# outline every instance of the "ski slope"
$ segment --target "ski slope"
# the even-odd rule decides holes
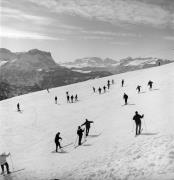
[[[174,62],[168,65],[147,69],[141,70],[83,82],[62,87],[51,89],[49,94],[46,90],[16,97],[0,102],[0,152],[11,152],[12,158],[8,158],[10,169],[14,168],[16,170],[25,168],[25,170],[17,172],[5,177],[0,176],[0,179],[7,180],[49,180],[53,179],[72,180],[88,179],[93,180],[157,180],[161,179],[170,180],[174,179],[174,79]],[[73,145],[76,140],[76,135],[77,127],[85,121],[86,118],[95,122],[91,127],[89,136],[86,143],[76,149]],[[142,135],[135,137],[135,126],[132,118],[136,111],[146,116],[142,120],[143,131]],[[73,144],[66,147],[62,153],[52,153],[55,149],[54,139],[55,135],[59,130],[63,139],[62,145]],[[108,79],[114,79],[115,83],[107,93],[103,94],[93,93],[92,88],[106,85]],[[71,104],[66,104],[66,90],[70,95],[78,93],[79,102]],[[128,105],[124,107],[124,102],[122,98],[124,92],[129,95]],[[148,90],[147,83],[150,79],[154,82],[153,91]],[[16,105],[19,101],[23,113],[16,112]],[[138,94],[135,89],[138,84],[142,86],[142,93]],[[125,79],[125,87],[121,88],[121,79]],[[54,103],[54,96],[58,96],[58,105]]]

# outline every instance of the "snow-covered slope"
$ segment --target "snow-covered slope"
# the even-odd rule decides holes
[[[11,170],[13,165],[15,169],[25,168],[26,169],[13,174],[9,177],[0,176],[0,179],[24,180],[75,179],[96,179],[94,180],[103,179],[107,180],[114,179],[141,180],[156,180],[163,179],[170,180],[174,179],[174,100],[173,96],[174,88],[174,63],[168,65],[106,77],[107,78],[97,79],[53,89],[49,93],[42,91],[22,96],[17,97],[0,102],[0,151],[11,152],[12,156],[13,164],[10,158],[8,160]],[[66,147],[64,153],[51,153],[55,150],[54,137],[59,130],[63,139],[62,144],[64,145],[75,142],[77,126],[82,124],[86,118],[94,121],[87,141],[82,147],[74,148],[73,145]],[[134,123],[132,119],[135,111],[145,115],[144,119],[142,120],[143,134],[137,137],[134,136]],[[115,83],[107,93],[100,95],[92,92],[93,85],[97,88],[106,84],[108,79],[114,79]],[[66,90],[71,94],[78,94],[80,102],[72,104],[66,104]],[[125,91],[129,96],[129,105],[125,106],[122,97]],[[147,82],[151,79],[154,83],[154,87],[152,91],[148,91]],[[135,89],[139,83],[142,87],[142,93],[138,94]],[[19,102],[23,113],[16,112],[16,104]],[[121,79],[125,79],[125,87],[121,88],[120,84]],[[59,105],[54,104],[54,98],[57,94]]]

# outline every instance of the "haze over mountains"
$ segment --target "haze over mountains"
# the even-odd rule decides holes
[[[107,76],[114,74],[155,66],[159,64],[165,64],[173,61],[159,59],[155,58],[138,58],[134,59],[130,57],[122,60],[116,61],[110,58],[102,59],[98,57],[93,57],[78,59],[73,62],[66,63],[62,63],[58,64],[53,59],[50,52],[47,52],[36,49],[29,50],[28,52],[20,52],[14,53],[9,50],[4,48],[0,48],[0,89],[1,91],[0,96],[0,100],[19,95],[48,88],[56,87],[96,78]]]

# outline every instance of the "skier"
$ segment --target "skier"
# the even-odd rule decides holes
[[[95,87],[93,87],[93,91],[95,94]]]
[[[76,93],[75,97],[75,101],[78,101],[78,97]]]
[[[136,91],[137,89],[139,94],[140,92],[141,86],[139,84],[136,89]]]
[[[114,84],[114,80],[112,78],[112,84]]]
[[[1,164],[2,173],[0,174],[4,174],[4,166],[6,166],[7,174],[8,174],[12,173],[9,171],[9,166],[6,160],[6,158],[10,156],[10,153],[6,154],[5,152],[1,154],[0,157],[0,166]]]
[[[67,103],[70,103],[70,97],[67,93]]]
[[[18,102],[17,107],[17,111],[20,112],[21,112],[20,108],[20,104]]]
[[[133,119],[135,121],[136,127],[136,135],[140,134],[142,129],[141,128],[141,118],[145,117],[144,116],[144,113],[143,115],[139,115],[137,111],[136,111],[134,116]]]
[[[77,134],[79,138],[78,145],[79,145],[83,144],[81,142],[84,130],[83,128],[82,130],[80,126],[78,126]]]
[[[106,90],[106,86],[103,86],[104,92],[105,94]]]
[[[73,103],[74,96],[72,94],[71,99],[71,103]]]
[[[102,90],[99,86],[98,92],[99,90],[99,94],[101,94],[101,90]]]
[[[55,104],[57,104],[57,96],[55,96]]]
[[[123,78],[121,82],[123,88],[124,85],[124,80]]]
[[[61,149],[62,148],[60,144],[60,140],[62,140],[62,138],[60,136],[60,132],[58,132],[55,137],[56,151],[57,153],[58,151],[58,147]]]
[[[86,135],[87,137],[89,133],[90,125],[91,123],[95,123],[93,121],[89,121],[87,118],[86,121],[80,126],[84,126],[85,124],[86,130]]]
[[[128,95],[125,93],[124,92],[123,98],[125,101],[125,105],[127,105]]]
[[[110,87],[110,80],[108,80],[107,82],[108,90]]]
[[[49,94],[49,89],[47,87],[47,91]]]
[[[149,80],[148,84],[150,91],[152,88],[152,84],[154,83],[150,80]]]

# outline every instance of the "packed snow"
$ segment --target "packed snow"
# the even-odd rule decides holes
[[[11,152],[11,156],[7,160],[10,166],[10,170],[16,170],[25,169],[12,174],[8,176],[0,176],[1,180],[49,180],[53,179],[72,180],[80,180],[84,179],[97,180],[157,180],[161,179],[170,180],[174,179],[174,100],[173,96],[174,88],[174,63],[168,65],[111,76],[99,79],[91,80],[58,88],[50,89],[50,94],[45,90],[5,100],[0,102],[0,125],[1,129],[0,134],[0,152]],[[77,127],[85,121],[85,118],[94,121],[90,130],[90,135],[82,146],[75,148],[73,147],[77,137],[76,133]],[[141,135],[135,137],[135,126],[132,118],[136,111],[145,116],[142,120],[143,131]],[[54,138],[57,131],[61,131],[62,145],[70,144],[60,153],[53,153],[55,149]],[[93,93],[92,87],[102,87],[107,84],[107,79],[111,80],[114,79],[115,83],[108,92],[99,95],[98,92]],[[78,94],[79,102],[66,104],[66,91],[73,95]],[[129,95],[128,103],[125,107],[122,97],[125,91]],[[155,83],[151,92],[146,85],[150,79]],[[137,94],[136,87],[139,83],[142,87],[141,93]],[[17,112],[16,106],[19,101],[22,111],[21,113]],[[125,86],[121,88],[121,79],[125,79]],[[58,104],[54,104],[54,96],[58,96]]]

